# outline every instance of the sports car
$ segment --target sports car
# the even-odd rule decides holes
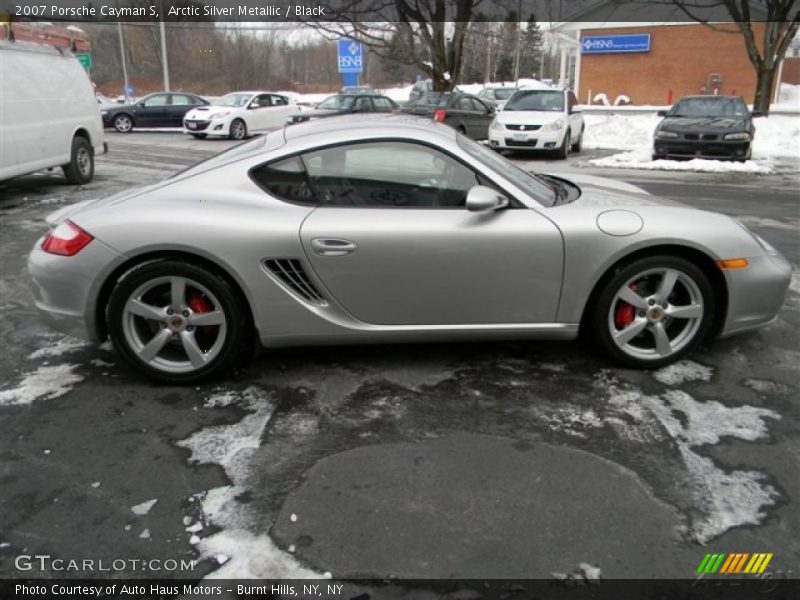
[[[147,376],[169,383],[188,383],[219,375],[234,364],[244,348],[329,344],[484,339],[572,339],[585,331],[612,360],[629,367],[657,368],[682,358],[708,336],[734,334],[769,324],[776,319],[790,281],[791,265],[767,242],[730,217],[660,199],[628,184],[584,175],[566,177],[530,173],[447,126],[409,115],[359,115],[289,126],[237,146],[158,183],[112,196],[65,207],[46,218],[51,229],[35,244],[28,261],[36,305],[51,324],[65,332],[100,342],[109,337],[121,356]]]

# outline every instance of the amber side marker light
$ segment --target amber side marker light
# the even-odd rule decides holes
[[[734,259],[725,259],[716,261],[717,266],[721,269],[738,269],[747,268],[749,263],[746,258],[736,258]]]

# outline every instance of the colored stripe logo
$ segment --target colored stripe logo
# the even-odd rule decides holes
[[[764,573],[773,556],[773,553],[706,553],[696,570],[696,574],[724,574],[728,575],[741,573],[758,575]]]

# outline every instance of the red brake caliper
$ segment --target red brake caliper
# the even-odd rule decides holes
[[[635,307],[628,303],[620,299],[617,304],[614,314],[614,322],[617,329],[622,329],[634,321],[636,312]],[[631,286],[631,289],[636,292],[635,286]]]
[[[203,294],[194,289],[190,288],[188,291],[188,305],[194,313],[203,313],[210,312],[213,308],[213,307]],[[201,331],[208,332],[213,331],[214,325],[206,325],[200,327]]]

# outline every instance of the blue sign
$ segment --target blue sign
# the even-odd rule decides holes
[[[635,53],[648,52],[650,49],[650,33],[642,34],[609,35],[587,36],[582,37],[581,42],[582,54],[626,53]]]
[[[340,39],[337,44],[338,52],[338,72],[343,73],[362,73],[363,69],[363,53],[361,43],[357,41],[346,39]]]
[[[124,93],[127,95],[133,95],[134,93],[134,86],[129,84],[124,90]]]

